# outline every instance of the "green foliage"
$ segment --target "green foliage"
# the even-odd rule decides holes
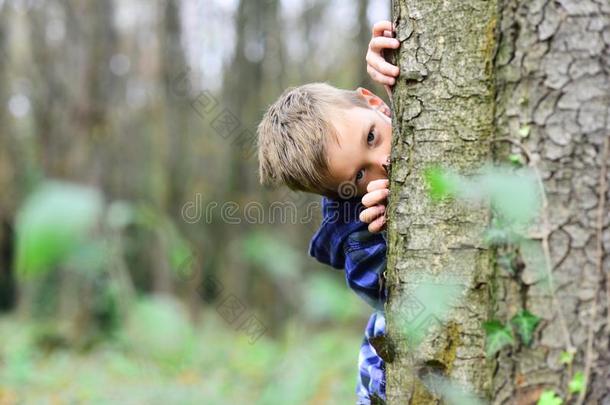
[[[503,227],[493,223],[490,227],[485,230],[483,237],[485,244],[489,246],[501,246],[516,243],[521,239],[521,236],[513,231],[510,227]]]
[[[62,182],[49,181],[42,184],[27,200],[18,213],[16,222],[17,234],[17,251],[16,260],[18,273],[22,276],[29,277],[42,274],[67,259],[86,239],[99,218],[102,210],[102,198],[99,192],[91,188]]]
[[[455,192],[456,183],[453,174],[437,166],[426,169],[424,173],[424,178],[428,186],[430,197],[436,201],[446,198],[454,194]]]
[[[301,255],[291,246],[284,241],[262,232],[253,232],[248,234],[239,247],[239,251],[243,253],[244,259],[252,262],[256,264],[275,278],[280,279],[294,279],[298,274],[301,264]]]
[[[304,300],[302,310],[309,319],[316,321],[347,321],[355,318],[360,314],[365,313],[368,309],[365,303],[356,296],[353,292],[346,288],[345,283],[327,273],[316,272],[308,277],[303,286]]]
[[[416,348],[433,328],[439,326],[447,317],[462,295],[466,287],[464,284],[450,278],[440,280],[428,275],[423,275],[411,284],[413,289],[400,304],[400,309],[397,320],[412,349]]]
[[[203,312],[199,327],[192,329],[193,343],[188,351],[181,353],[181,347],[161,347],[162,352],[175,352],[167,357],[154,353],[158,343],[150,345],[151,339],[178,345],[182,339],[140,338],[146,331],[123,333],[120,340],[110,340],[85,353],[62,349],[43,354],[32,342],[32,327],[14,318],[0,317],[0,355],[2,362],[0,369],[0,394],[11,403],[47,403],[51,400],[62,403],[126,403],[143,404],[156,403],[179,404],[249,404],[264,405],[324,403],[333,404],[349,404],[355,401],[353,377],[357,351],[361,342],[360,326],[343,324],[338,327],[313,329],[300,322],[288,321],[274,338],[264,335],[254,344],[250,344],[247,335],[228,323],[212,310]],[[140,303],[134,313],[145,314],[145,325],[152,324],[148,332],[155,334],[174,333],[165,330],[176,326],[166,315],[149,316]],[[173,313],[174,304],[156,302],[152,312]]]
[[[522,156],[519,154],[510,154],[508,158],[509,162],[515,166],[517,167],[521,167],[523,166],[525,162],[523,160]]]
[[[514,339],[511,328],[497,320],[492,320],[482,324],[486,334],[486,353],[489,358],[506,346],[514,344]]]
[[[526,138],[529,136],[531,129],[532,128],[528,125],[524,125],[519,128],[518,133],[521,138]]]
[[[158,296],[150,298],[142,298],[131,310],[128,316],[125,331],[127,338],[137,345],[132,349],[142,356],[151,358],[169,365],[177,364],[184,361],[191,352],[194,341],[193,332],[186,312],[179,304],[168,296]]]
[[[563,402],[561,398],[557,396],[557,395],[554,391],[550,390],[545,390],[541,395],[537,403],[537,405],[561,405]]]
[[[522,341],[525,345],[529,345],[532,339],[533,333],[540,320],[540,318],[534,315],[530,312],[526,310],[522,310],[511,319],[511,323],[515,328]]]
[[[472,392],[461,385],[443,376],[433,374],[429,374],[422,379],[422,381],[430,391],[441,397],[446,404],[451,405],[482,405],[485,403]]]
[[[167,246],[167,251],[170,268],[181,277],[188,277],[189,275],[183,273],[192,271],[192,266],[187,265],[193,260],[193,251],[188,241],[181,233],[177,226],[170,217],[147,204],[141,204],[133,207],[128,204],[119,202],[110,206],[114,208],[111,215],[108,216],[108,220],[113,227],[120,228],[131,223],[136,224],[143,228],[156,233],[163,239]]]
[[[568,386],[569,392],[573,394],[583,392],[586,388],[586,383],[584,375],[585,374],[581,371],[577,371],[573,376]]]
[[[564,364],[568,365],[572,363],[574,356],[574,352],[562,351],[560,355],[560,361],[563,365]]]
[[[496,215],[496,221],[500,222],[500,227],[509,230],[517,230],[527,226],[538,216],[540,209],[540,196],[535,175],[527,168],[515,168],[499,166],[486,166],[477,174],[470,176],[464,176],[456,174],[451,171],[434,167],[425,171],[424,175],[428,185],[430,197],[435,201],[449,196],[456,197],[460,200],[471,203],[480,203],[484,201],[489,201]]]

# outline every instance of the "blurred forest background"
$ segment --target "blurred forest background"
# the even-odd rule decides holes
[[[151,1],[0,0],[0,347],[0,404],[35,403],[291,403],[354,403],[359,345],[370,309],[346,288],[343,272],[317,265],[307,254],[308,243],[319,222],[319,199],[285,190],[264,190],[259,186],[254,146],[256,126],[266,107],[288,86],[322,80],[347,89],[363,85],[382,95],[383,89],[369,82],[364,59],[373,21],[389,18],[389,2],[382,0],[211,0]]]

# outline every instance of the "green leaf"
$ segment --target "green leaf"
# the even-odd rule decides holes
[[[537,405],[561,405],[563,401],[562,400],[561,398],[557,396],[555,392],[551,390],[545,390],[541,395],[537,403]]]
[[[510,154],[508,158],[509,162],[513,164],[514,165],[519,166],[519,167],[524,165],[524,162],[522,156],[518,154]]]
[[[514,339],[511,328],[503,324],[497,320],[494,320],[483,323],[483,327],[486,333],[486,353],[489,358],[506,346],[514,344]]]
[[[470,388],[450,379],[434,373],[428,373],[421,378],[421,380],[429,391],[442,398],[447,405],[481,405],[486,404]]]
[[[478,178],[478,185],[481,189],[482,194],[488,196],[490,200],[495,213],[501,218],[503,223],[507,226],[516,226],[516,229],[530,225],[538,216],[541,208],[541,198],[535,173],[528,168],[522,168],[518,169],[503,167],[492,167],[485,170],[483,175]]]
[[[511,319],[511,322],[516,329],[517,332],[521,338],[522,342],[526,345],[529,345],[532,339],[533,332],[541,319],[526,310],[522,310]]]
[[[446,172],[442,169],[438,167],[431,167],[424,171],[424,177],[429,189],[429,195],[433,200],[438,201],[448,197],[454,192],[455,186]]]
[[[460,305],[466,286],[462,279],[450,277],[438,277],[427,275],[421,275],[417,281],[413,280],[411,293],[401,300],[397,313],[397,324],[404,333],[410,349],[415,350],[428,334],[436,328],[441,327],[447,316],[456,306]]]
[[[579,393],[585,390],[586,384],[585,385],[585,380],[583,372],[579,371],[574,374],[574,375],[569,383],[569,392],[573,394],[575,393]]]
[[[563,365],[564,364],[568,365],[572,363],[574,355],[574,353],[565,351],[562,351],[560,357],[560,361]]]
[[[86,239],[93,226],[100,218],[103,203],[101,195],[97,190],[82,186],[63,182],[50,181],[45,183],[28,198],[18,213],[16,222],[17,234],[17,269],[19,274],[23,276],[33,276],[41,274],[49,270],[54,266],[62,262],[75,252]]]
[[[518,132],[521,137],[524,138],[528,137],[530,133],[530,129],[531,129],[529,125],[524,125],[519,128]]]

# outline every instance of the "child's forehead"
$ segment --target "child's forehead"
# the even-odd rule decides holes
[[[331,120],[353,121],[354,120],[365,119],[368,115],[371,109],[366,109],[362,107],[356,106],[330,106],[328,110],[328,115]]]
[[[355,135],[363,131],[370,121],[370,110],[359,107],[355,107],[351,108],[347,108],[335,109],[331,119],[331,123],[335,130],[338,139],[337,140],[339,144],[352,141],[356,141]]]

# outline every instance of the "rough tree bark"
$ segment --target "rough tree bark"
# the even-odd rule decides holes
[[[480,396],[498,404],[534,404],[544,389],[552,389],[570,403],[610,403],[610,368],[608,306],[608,283],[610,239],[610,215],[607,210],[608,190],[603,188],[603,178],[608,184],[608,138],[610,134],[610,3],[604,0],[491,0],[443,0],[394,0],[392,8],[397,35],[402,44],[397,56],[402,73],[394,90],[394,135],[391,182],[388,267],[389,300],[387,305],[388,335],[395,354],[387,364],[388,404],[424,404],[441,402],[418,378],[432,370],[464,384]],[[465,209],[448,202],[432,204],[424,191],[423,169],[436,162],[467,175],[488,159],[502,160],[509,152],[529,155],[541,177],[548,201],[531,240],[541,248],[552,272],[554,295],[541,285],[540,271],[527,262],[518,279],[507,277],[494,266],[493,253],[481,246],[480,237],[491,216],[483,210]],[[401,329],[406,303],[415,284],[425,276],[455,275],[466,285],[466,293],[438,329],[433,327],[416,351],[410,350]],[[494,359],[485,359],[482,322],[491,317],[506,321],[523,308],[542,318],[529,348],[518,344],[504,350]],[[568,395],[568,382],[577,370],[590,375],[586,396]],[[558,360],[562,351],[576,350],[573,363],[568,367]],[[410,307],[408,316],[418,316]]]
[[[537,161],[548,199],[548,206],[538,233],[541,247],[548,243],[555,298],[538,281],[535,271],[524,270],[520,284],[501,276],[498,285],[498,317],[508,319],[520,305],[543,319],[531,348],[523,347],[501,352],[494,378],[494,403],[533,403],[543,389],[553,389],[565,399],[569,397],[566,386],[576,370],[591,374],[586,398],[579,399],[588,404],[610,404],[610,331],[608,323],[608,283],[610,240],[610,214],[600,195],[601,178],[608,180],[608,173],[601,163],[608,165],[607,141],[610,136],[610,5],[609,1],[575,0],[541,1],[504,0],[501,10],[500,39],[496,64],[496,123],[497,137],[521,138],[518,134],[529,134],[522,142]],[[571,346],[577,350],[572,367],[566,367],[559,362],[560,353]]]
[[[479,244],[479,236],[488,224],[489,214],[486,209],[469,210],[450,203],[433,204],[429,201],[422,173],[431,164],[442,163],[466,174],[479,167],[481,162],[490,159],[489,139],[493,131],[493,84],[492,65],[495,45],[496,7],[495,1],[476,1],[450,0],[441,3],[428,0],[394,1],[393,18],[397,28],[397,37],[402,43],[399,53],[400,79],[394,90],[394,130],[390,216],[388,270],[389,301],[387,306],[389,339],[396,345],[395,359],[387,365],[387,402],[395,404],[421,404],[437,402],[417,377],[431,368],[458,381],[470,384],[475,392],[482,394],[490,390],[491,372],[484,355],[484,334],[480,325],[487,318],[490,305],[489,282],[491,272],[490,253]],[[406,315],[411,325],[422,325],[431,321],[420,316],[417,309],[407,308],[410,314],[404,314],[404,304],[413,295],[412,287],[427,275],[445,278],[451,276],[459,279],[465,285],[466,291],[458,308],[451,312],[441,328],[433,328],[417,350],[410,350],[399,326]]]

